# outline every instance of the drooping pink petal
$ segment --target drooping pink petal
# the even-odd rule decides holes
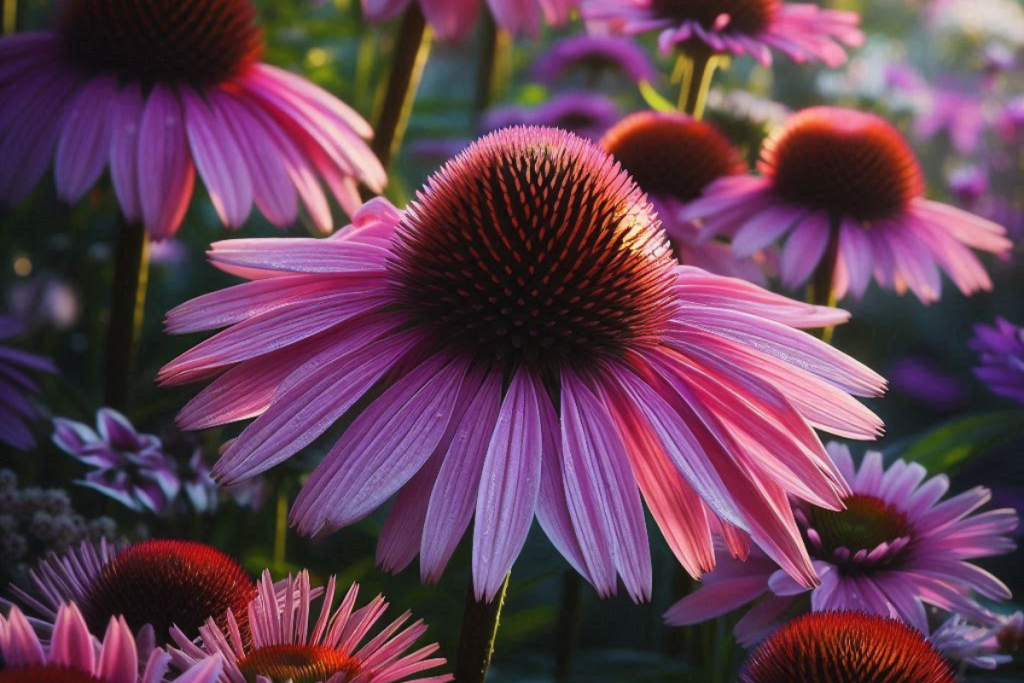
[[[477,600],[493,600],[524,544],[533,519],[541,482],[542,427],[538,404],[544,389],[540,381],[525,369],[520,369],[513,377],[499,412],[495,428],[486,451],[477,500],[473,540],[473,574]]]
[[[195,169],[187,142],[185,113],[177,96],[169,86],[157,83],[149,92],[139,126],[137,169],[137,184],[144,223],[151,235],[157,239],[173,236],[182,222],[190,201],[194,185]]]
[[[111,141],[112,123],[112,110],[118,99],[118,87],[114,78],[107,76],[100,76],[83,86],[69,106],[57,147],[55,159],[55,179],[59,196],[64,202],[76,203],[97,180],[107,163]]]

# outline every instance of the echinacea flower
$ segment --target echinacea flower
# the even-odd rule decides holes
[[[1024,653],[1024,612],[1017,611],[1010,615],[1001,617],[995,630],[995,635],[1001,651],[1015,658],[1020,658]]]
[[[601,141],[602,148],[616,159],[648,196],[674,245],[681,262],[719,274],[746,279],[764,285],[765,277],[761,266],[754,258],[738,259],[733,256],[728,244],[717,240],[698,240],[700,228],[689,221],[679,219],[678,215],[687,203],[697,199],[709,184],[723,177],[739,175],[748,170],[739,152],[724,135],[709,123],[696,120],[684,114],[647,111],[626,117],[605,134]],[[759,259],[764,262],[764,254],[758,254]]]
[[[773,48],[785,54],[797,63],[820,62],[833,67],[843,64],[847,58],[844,46],[855,47],[863,43],[863,34],[859,28],[859,17],[856,13],[823,8],[807,3],[792,3],[779,0],[584,0],[581,9],[584,20],[606,25],[613,31],[633,35],[657,31],[659,48],[666,54],[677,48],[687,52],[694,50],[715,54],[750,55],[763,65],[771,64]]]
[[[311,588],[308,570],[294,576],[278,584],[292,599],[280,601],[269,572],[265,572],[259,584],[259,594],[246,607],[247,620],[251,627],[251,638],[244,637],[238,626],[238,615],[230,611],[219,621],[209,620],[201,627],[198,641],[176,628],[172,633],[178,648],[171,650],[175,661],[184,668],[199,665],[212,658],[224,660],[220,683],[284,683],[442,683],[453,680],[450,674],[409,678],[446,664],[446,659],[432,656],[440,649],[436,643],[408,652],[414,644],[428,629],[421,619],[405,627],[411,613],[406,612],[371,638],[372,630],[389,606],[380,594],[363,607],[355,608],[360,586],[352,584],[338,605],[334,605],[336,577],[331,576],[323,593],[320,612],[310,633],[310,617],[316,614],[313,603],[317,596]]]
[[[833,612],[806,615],[792,621],[777,631],[751,654],[740,675],[740,683],[882,683],[955,683],[951,668],[921,634],[894,619],[856,612]]]
[[[473,28],[485,0],[362,0],[364,15],[370,22],[384,22],[396,18],[412,2],[418,3],[428,23],[441,40],[458,40],[466,37]],[[555,26],[564,24],[579,0],[486,0],[486,7],[492,14],[497,25],[514,34],[536,35],[543,23]]]
[[[161,683],[172,680],[178,683],[216,683],[224,666],[221,660],[212,658],[198,663],[177,676],[168,676],[171,657],[165,650],[155,649],[142,658],[133,633],[123,618],[111,617],[101,644],[97,641],[100,631],[89,627],[78,607],[72,604],[62,606],[57,613],[52,640],[44,646],[19,608],[13,607],[7,617],[0,615],[0,653],[5,666],[0,672],[0,683]]]
[[[577,71],[584,72],[588,78],[598,77],[605,71],[623,74],[634,83],[654,81],[657,73],[645,50],[632,40],[623,37],[582,34],[564,38],[554,42],[549,48],[535,59],[532,69],[533,76],[538,82],[553,86],[571,73]]]
[[[436,581],[473,518],[473,573],[477,596],[494,597],[525,541],[535,515],[555,546],[604,596],[616,592],[618,573],[634,599],[648,598],[653,578],[641,494],[684,565],[696,575],[713,565],[711,527],[718,519],[745,529],[806,586],[815,582],[786,494],[836,508],[846,489],[810,425],[859,439],[875,438],[881,421],[848,394],[878,395],[885,385],[881,376],[797,328],[844,322],[848,314],[786,299],[744,282],[677,265],[646,198],[600,147],[564,131],[522,127],[487,135],[442,168],[403,212],[378,199],[361,209],[352,228],[324,241],[310,238],[233,240],[212,245],[213,265],[252,281],[187,302],[167,315],[168,331],[178,333],[228,327],[165,366],[158,375],[164,386],[217,378],[178,414],[181,428],[200,429],[255,417],[214,466],[214,477],[227,485],[261,473],[302,451],[367,395],[376,396],[336,441],[295,500],[291,518],[302,534],[338,529],[365,517],[397,493],[378,546],[379,563],[398,571],[420,554],[421,578]]]
[[[932,646],[946,659],[961,669],[972,667],[985,670],[993,670],[1003,664],[1009,663],[1013,658],[1009,655],[999,653],[1000,647],[996,634],[997,628],[977,626],[971,623],[958,614],[954,614],[934,631],[928,639]]]
[[[999,509],[976,513],[992,496],[987,489],[977,487],[942,501],[950,482],[944,474],[928,478],[923,466],[898,460],[885,469],[880,452],[868,451],[859,469],[855,467],[847,447],[830,443],[829,451],[853,492],[843,499],[845,510],[832,511],[796,503],[795,514],[821,582],[806,599],[807,589],[796,584],[767,557],[754,551],[747,563],[728,559],[723,551],[719,567],[705,578],[703,586],[671,608],[665,616],[670,625],[686,625],[710,619],[759,600],[736,627],[736,636],[744,643],[754,642],[764,635],[783,614],[809,608],[813,611],[856,610],[887,616],[893,614],[924,633],[929,633],[925,605],[963,615],[984,625],[994,624],[995,616],[978,602],[975,593],[996,601],[1010,598],[1009,589],[997,578],[969,561],[1010,552],[1016,547],[1011,535],[1019,521],[1012,509]]]
[[[174,460],[165,455],[161,441],[155,436],[139,433],[123,414],[110,408],[102,408],[97,413],[97,427],[95,431],[86,424],[62,418],[55,418],[53,441],[59,448],[76,459],[96,469],[77,483],[101,492],[137,512],[148,510],[159,515],[168,513],[181,487]]]
[[[764,143],[759,166],[762,175],[729,177],[712,184],[700,199],[690,204],[682,213],[685,218],[703,222],[705,237],[721,233],[733,235],[733,247],[738,256],[749,255],[785,236],[781,265],[782,282],[790,288],[803,284],[830,253],[836,254],[833,294],[862,296],[873,276],[880,286],[902,293],[909,289],[925,304],[941,297],[940,271],[944,271],[964,294],[992,288],[991,280],[972,249],[1004,255],[1011,246],[1001,226],[951,206],[925,199],[923,174],[909,145],[893,126],[877,115],[834,107],[814,107],[797,113]]]
[[[105,541],[96,543],[83,542],[80,547],[42,561],[30,572],[31,590],[11,585],[12,602],[28,612],[33,625],[43,636],[51,633],[62,604],[76,603],[90,628],[99,629],[114,616],[119,616],[140,638],[161,645],[169,642],[172,625],[193,638],[199,635],[199,628],[211,617],[223,624],[224,614],[230,609],[238,615],[237,622],[244,633],[248,628],[246,605],[257,595],[256,585],[236,560],[214,547],[194,541],[153,539],[116,548]]]
[[[69,202],[79,201],[107,167],[125,220],[143,223],[154,238],[168,238],[178,230],[190,200],[197,170],[224,225],[235,229],[245,222],[254,203],[273,224],[283,226],[296,221],[300,199],[315,226],[326,233],[333,229],[330,207],[319,181],[323,180],[349,215],[360,205],[359,182],[379,193],[386,181],[385,171],[364,141],[373,130],[354,110],[307,80],[259,61],[264,46],[251,0],[149,1],[143,7],[133,0],[68,0],[62,4],[55,31],[25,33],[0,39],[0,120],[5,121],[0,140],[0,206],[22,200],[38,182],[52,161],[59,198]]]
[[[23,452],[31,449],[37,444],[30,425],[38,419],[39,411],[33,403],[34,397],[41,393],[41,388],[32,375],[36,373],[57,373],[57,368],[50,359],[4,344],[0,346],[0,444]],[[22,326],[9,316],[0,316],[0,340],[8,340],[20,335]]]
[[[975,375],[986,383],[991,391],[998,395],[1024,404],[1024,328],[1016,325],[1003,318],[998,318],[994,325],[976,325],[974,338],[970,341],[970,348],[978,353],[981,363],[974,371]]]

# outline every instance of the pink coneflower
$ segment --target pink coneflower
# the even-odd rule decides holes
[[[184,668],[198,665],[210,659],[223,659],[225,664],[219,680],[223,683],[248,683],[253,681],[307,683],[440,683],[453,680],[450,674],[434,675],[424,678],[410,678],[421,673],[445,665],[446,659],[432,656],[440,647],[435,643],[411,652],[407,652],[428,629],[421,619],[403,628],[411,615],[407,611],[367,641],[374,627],[389,605],[380,594],[360,609],[355,608],[360,586],[352,585],[338,606],[334,606],[336,576],[329,578],[318,617],[311,633],[309,617],[314,614],[313,601],[316,596],[311,589],[308,570],[279,584],[291,599],[280,600],[268,571],[259,583],[259,594],[246,607],[247,620],[252,625],[251,640],[243,636],[234,613],[230,611],[220,623],[210,619],[200,630],[201,638],[196,642],[187,634],[175,629],[173,635],[178,648],[172,651],[175,661]]]
[[[1010,536],[1019,522],[1012,509],[999,509],[973,514],[991,498],[989,490],[979,487],[941,501],[950,481],[943,475],[928,478],[922,466],[898,460],[885,469],[880,452],[868,452],[857,470],[847,447],[831,444],[828,450],[853,492],[842,500],[847,509],[837,512],[796,503],[795,514],[822,584],[809,592],[811,611],[858,610],[887,616],[893,613],[922,632],[929,633],[924,604],[962,614],[987,625],[996,618],[976,601],[975,593],[997,601],[1011,597],[1005,584],[969,560],[1008,553],[1016,547]],[[806,588],[795,583],[768,558],[756,551],[746,563],[729,559],[721,552],[721,565],[706,578],[704,586],[672,607],[665,616],[672,625],[687,625],[718,616],[761,598],[737,625],[736,636],[746,644],[763,637],[784,613],[807,609]]]
[[[37,373],[57,373],[57,368],[51,359],[2,344],[0,348],[0,443],[16,450],[25,451],[35,448],[36,440],[30,425],[39,418],[39,411],[33,403],[34,397],[41,393],[41,388],[33,375]],[[0,315],[0,340],[8,340],[21,334],[22,326],[11,317]]]
[[[0,652],[3,656],[4,667],[0,672],[0,683],[162,683],[167,680],[174,680],[178,683],[216,683],[224,665],[219,659],[213,658],[197,663],[178,676],[167,678],[171,655],[160,649],[155,649],[141,661],[139,651],[132,631],[122,618],[111,618],[101,645],[93,637],[101,631],[90,629],[78,607],[72,604],[61,607],[57,616],[52,640],[44,646],[20,610],[15,606],[6,618],[0,614]]]
[[[985,382],[993,393],[1024,404],[1024,329],[1002,318],[998,318],[994,325],[979,325],[975,327],[975,335],[970,344],[970,348],[979,354],[981,364],[974,371],[976,376]]]
[[[61,450],[83,463],[95,469],[77,483],[98,491],[137,512],[148,510],[160,516],[169,512],[182,486],[175,462],[167,456],[160,440],[154,435],[139,433],[123,414],[109,408],[102,408],[97,412],[96,431],[85,424],[63,418],[55,418],[53,441]]]
[[[909,145],[891,124],[872,114],[832,107],[815,107],[798,112],[766,141],[761,154],[761,177],[743,176],[723,179],[709,186],[703,198],[688,205],[683,217],[704,222],[705,237],[721,233],[734,235],[733,246],[738,256],[748,255],[785,236],[780,274],[787,287],[801,286],[826,259],[835,258],[834,295],[863,295],[873,275],[879,285],[902,293],[910,289],[925,303],[939,299],[941,291],[940,271],[945,271],[964,294],[992,287],[987,273],[971,248],[1004,255],[1011,246],[1002,227],[953,207],[925,199],[923,174]]]
[[[495,108],[489,111],[482,121],[483,132],[492,132],[505,128],[523,125],[558,128],[595,141],[599,140],[621,117],[621,111],[615,101],[603,94],[588,92],[565,92],[536,107],[513,105]]]
[[[585,0],[582,5],[583,18],[589,21],[605,23],[614,31],[630,34],[659,32],[658,44],[666,55],[674,48],[690,51],[708,51],[714,54],[750,55],[763,64],[771,64],[771,49],[779,50],[798,63],[819,61],[831,66],[841,65],[848,59],[843,45],[853,47],[863,44],[863,35],[859,28],[859,16],[855,13],[821,8],[812,4],[790,3],[779,0]]]
[[[928,638],[929,642],[946,659],[962,670],[970,667],[987,670],[992,670],[1013,660],[1012,655],[999,653],[1001,648],[997,635],[998,628],[977,626],[967,621],[961,615],[955,614],[937,628]]]
[[[296,220],[300,199],[315,226],[328,233],[332,228],[331,210],[319,183],[321,178],[350,215],[361,203],[357,187],[360,182],[379,192],[387,176],[363,139],[373,135],[370,126],[344,103],[302,78],[259,62],[263,43],[250,0],[150,0],[68,0],[63,3],[55,32],[26,33],[0,40],[0,120],[4,120],[4,134],[0,138],[0,204],[16,203],[31,191],[53,159],[58,194],[64,201],[77,202],[108,167],[125,220],[143,223],[154,238],[174,235],[187,209],[198,170],[222,222],[235,229],[247,220],[253,202],[271,222],[282,227]]]
[[[30,572],[31,593],[11,585],[12,601],[30,613],[33,625],[44,635],[49,634],[62,605],[73,602],[79,606],[86,621],[93,630],[100,628],[114,616],[122,618],[132,631],[159,644],[169,642],[170,628],[174,626],[194,638],[208,618],[222,619],[226,611],[233,610],[243,631],[248,629],[245,607],[256,595],[255,583],[236,560],[216,548],[194,541],[154,539],[136,543],[117,549],[104,540],[96,544],[88,542],[62,555],[52,555]]]
[[[715,516],[745,530],[805,586],[816,582],[786,499],[787,493],[836,509],[846,488],[810,425],[862,439],[875,438],[882,423],[848,394],[878,395],[885,381],[856,361],[795,328],[843,322],[848,314],[792,301],[746,283],[677,265],[651,208],[628,175],[600,147],[564,131],[520,127],[487,135],[441,169],[402,213],[382,200],[364,206],[353,227],[330,239],[236,240],[214,244],[210,257],[217,267],[253,281],[185,303],[168,315],[168,330],[177,333],[229,327],[168,364],[159,374],[165,386],[217,378],[178,415],[182,428],[197,429],[256,417],[215,464],[214,477],[229,484],[274,467],[306,447],[375,388],[382,392],[353,421],[306,483],[292,511],[292,521],[304,535],[350,525],[399,494],[381,536],[378,559],[389,570],[402,569],[419,553],[422,578],[437,580],[474,515],[473,568],[477,596],[494,596],[527,538],[535,514],[555,546],[605,595],[615,593],[620,574],[631,596],[641,600],[651,595],[651,564],[641,493],[682,562],[696,575],[712,566],[711,523]]]
[[[657,73],[646,51],[633,40],[620,37],[582,34],[557,40],[533,62],[532,72],[535,79],[548,85],[554,85],[574,71],[581,71],[591,79],[599,77],[605,70],[624,75],[634,83],[654,81]]]
[[[765,254],[758,254],[756,258],[736,259],[727,244],[719,240],[703,241],[698,239],[700,228],[689,221],[678,219],[678,215],[687,203],[697,199],[709,184],[723,177],[739,175],[747,170],[740,153],[722,133],[712,125],[681,114],[648,111],[634,114],[622,120],[601,139],[601,146],[619,162],[648,196],[674,245],[681,262],[716,273],[745,279],[764,284],[765,278],[760,262],[765,260]]]
[[[388,21],[395,18],[412,2],[418,2],[427,21],[441,40],[464,39],[473,29],[484,0],[362,0],[365,17],[372,22]],[[498,26],[512,33],[536,35],[542,24],[561,25],[567,21],[571,12],[580,0],[486,0],[486,5]]]
[[[894,619],[856,612],[835,612],[806,615],[794,620],[775,633],[752,653],[740,675],[740,683],[954,683],[955,679],[951,668],[921,634]]]

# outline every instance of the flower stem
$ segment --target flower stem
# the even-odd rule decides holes
[[[142,224],[129,222],[121,218],[117,230],[114,259],[114,274],[111,309],[107,339],[108,352],[105,388],[105,405],[121,410],[127,407],[143,320],[148,277],[149,251],[149,241],[147,233]]]
[[[19,0],[2,0],[2,35],[6,36],[11,35],[17,32],[18,18],[18,6]]]
[[[699,121],[703,116],[713,75],[719,63],[719,56],[706,48],[698,47],[683,55],[682,59],[686,62],[682,76],[679,104],[680,111],[688,114]]]
[[[288,496],[283,478],[277,482],[276,493],[275,522],[272,564],[277,572],[285,571],[286,549],[288,526]]]
[[[500,615],[508,588],[510,573],[505,579],[496,596],[490,602],[476,601],[473,586],[469,587],[465,605],[455,670],[455,680],[459,683],[485,683],[494,649],[494,645],[498,629]]]
[[[412,109],[415,97],[430,50],[431,33],[418,2],[412,2],[403,16],[396,40],[395,52],[388,80],[382,108],[376,127],[372,148],[386,170],[393,157],[400,148]]]
[[[481,42],[481,51],[477,77],[475,104],[475,111],[478,115],[484,111],[496,100],[500,97],[507,71],[508,53],[511,42],[511,35],[498,27],[492,15],[489,11],[485,13]]]
[[[556,630],[555,681],[559,683],[569,683],[572,679],[572,658],[579,636],[582,611],[581,591],[582,587],[582,578],[576,571],[570,568],[563,571],[561,608],[559,615]]]
[[[824,253],[821,260],[813,274],[808,297],[811,303],[822,306],[835,307],[837,303],[837,299],[834,285],[839,256],[839,226],[835,220],[830,227],[829,239]],[[831,343],[834,330],[834,326],[829,326],[821,329],[820,338],[827,343]]]

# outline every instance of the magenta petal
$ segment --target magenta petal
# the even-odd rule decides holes
[[[139,668],[137,651],[134,636],[122,617],[111,619],[102,644],[99,663],[96,674],[107,683],[136,683]]]
[[[539,401],[543,440],[542,457],[542,477],[536,513],[538,521],[552,543],[573,567],[576,571],[589,580],[582,549],[574,528],[568,502],[562,468],[561,427],[554,407],[546,396],[542,396]]]
[[[606,539],[614,566],[635,602],[650,600],[652,588],[652,568],[645,520],[637,482],[630,468],[628,456],[620,435],[608,410],[605,396],[596,394],[581,380],[568,371],[563,371],[561,378],[564,471],[567,484],[579,487],[587,503],[587,519],[582,518],[581,508],[571,509],[578,536],[583,537],[582,529],[593,529]],[[584,547],[584,556],[593,551]]]
[[[181,92],[185,111],[187,136],[196,168],[205,183],[211,200],[222,222],[229,228],[238,228],[244,223],[250,212],[253,200],[253,189],[248,167],[235,137],[235,133],[219,109],[211,107],[196,94],[186,89]],[[241,144],[254,145],[260,141],[246,140]]]
[[[448,361],[444,355],[437,355],[423,362],[414,370],[397,381],[365,410],[346,431],[313,473],[296,500],[291,519],[301,533],[311,535],[325,527],[335,529],[358,521],[380,505],[410,479],[423,465],[446,431],[467,366],[463,360]]]
[[[708,583],[672,606],[664,615],[667,623],[674,626],[683,626],[695,624],[726,614],[754,600],[768,591],[767,577],[762,575],[732,577]]]
[[[46,660],[43,648],[31,625],[22,612],[15,606],[10,611],[7,621],[7,632],[0,635],[3,639],[3,653],[7,665],[11,667],[38,665],[44,664]]]
[[[502,401],[500,373],[490,372],[480,381],[467,380],[462,390],[473,390],[459,398],[460,403],[453,416],[453,424],[458,421],[432,492],[426,514],[420,551],[421,579],[429,583],[437,582],[466,530],[473,515],[476,504],[485,455],[495,427]]]
[[[473,540],[473,572],[475,592],[478,600],[493,600],[524,544],[534,517],[540,484],[542,436],[538,400],[544,390],[541,384],[528,370],[520,369],[514,375],[498,415],[497,424],[487,449],[477,501]]]
[[[87,625],[77,605],[73,603],[60,611],[54,627],[50,647],[50,659],[52,663],[70,667],[74,667],[89,672],[93,671],[95,666],[95,647]]]
[[[213,469],[214,476],[224,484],[237,483],[243,473],[248,477],[258,474],[284,461],[312,442],[331,426],[375,384],[386,371],[412,347],[413,341],[408,336],[397,335],[371,343],[394,326],[393,320],[377,321],[349,333],[347,337],[337,341],[286,379],[278,389],[268,410],[244,430],[226,451]]]
[[[385,572],[394,574],[404,570],[415,558],[420,548],[423,535],[424,519],[430,500],[431,491],[434,486],[444,455],[439,451],[435,451],[423,466],[399,492],[379,533],[376,555],[377,565]]]
[[[174,235],[182,222],[193,191],[195,171],[187,140],[185,114],[177,95],[169,86],[157,83],[150,92],[140,122],[137,167],[137,184],[145,227],[156,240]]]
[[[145,105],[139,85],[129,83],[122,88],[111,106],[110,169],[112,182],[125,219],[132,222],[140,220],[142,213],[138,181],[139,142],[140,126]]]
[[[112,109],[118,99],[117,82],[112,77],[101,76],[83,86],[69,108],[57,147],[55,162],[55,178],[60,198],[67,202],[77,202],[98,179],[107,162],[112,130]]]

